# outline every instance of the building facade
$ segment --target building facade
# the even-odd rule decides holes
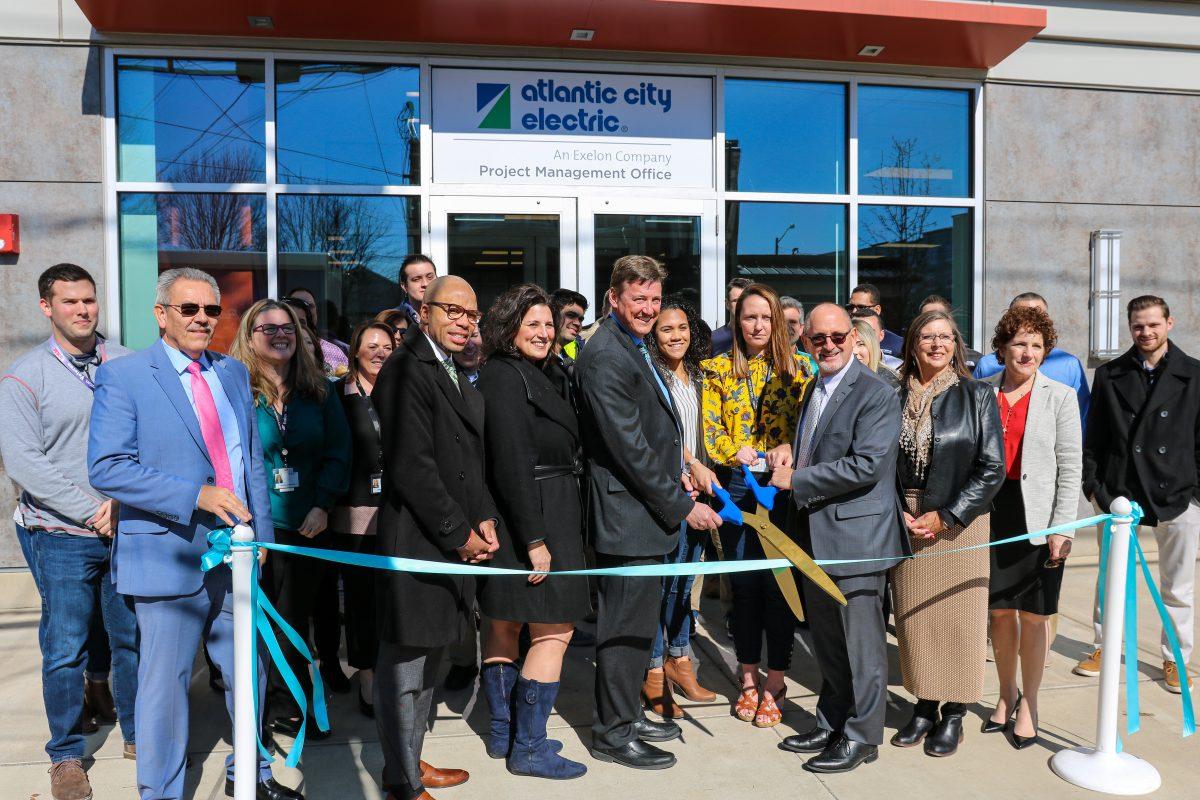
[[[275,17],[246,17],[240,2],[166,15],[155,4],[86,0],[0,0],[0,212],[20,215],[21,253],[0,255],[0,359],[6,363],[47,335],[36,301],[35,277],[49,264],[71,260],[94,271],[105,303],[105,334],[141,348],[158,336],[150,312],[157,273],[176,265],[200,266],[218,276],[225,308],[216,345],[228,344],[240,313],[257,299],[304,286],[319,299],[322,326],[344,340],[355,323],[400,301],[396,275],[403,256],[420,251],[477,286],[483,303],[518,281],[576,288],[598,306],[613,259],[629,251],[654,253],[671,269],[668,290],[688,294],[712,325],[724,323],[723,284],[737,275],[762,280],[806,303],[845,299],[864,280],[882,288],[885,323],[900,332],[927,293],[947,296],[974,347],[986,350],[993,323],[1014,293],[1033,290],[1047,296],[1065,347],[1093,366],[1129,341],[1102,341],[1121,299],[1152,292],[1168,298],[1178,323],[1174,337],[1188,350],[1199,342],[1195,259],[1200,236],[1200,6],[1183,2],[862,2],[850,13],[833,2],[656,4],[619,0],[592,14],[587,3],[550,5],[540,21],[531,2],[382,4],[353,0],[337,11],[299,0]],[[1095,231],[1120,231],[1119,259],[1090,247]],[[14,540],[0,532],[0,568],[23,566]],[[4,480],[0,506],[11,508],[15,494]]]

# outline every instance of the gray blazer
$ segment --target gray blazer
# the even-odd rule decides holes
[[[1039,372],[1031,392],[1022,449],[1021,470],[1021,487],[1028,533],[1076,520],[1082,478],[1082,432],[1077,397],[1073,389]],[[1002,371],[985,379],[997,393],[1004,375]],[[1029,540],[1036,545],[1046,544],[1045,536]],[[1062,535],[1075,537],[1073,530]]]
[[[886,570],[911,553],[896,489],[897,455],[902,413],[895,391],[853,357],[849,368],[827,402],[814,432],[810,466],[794,471],[791,487],[797,515],[792,518],[792,530],[797,531],[798,514],[807,513],[813,558],[819,559],[881,558],[885,560],[861,564],[833,565],[825,567],[826,572],[837,577]],[[815,381],[806,395],[805,405],[815,388]],[[803,426],[798,424],[796,448]]]

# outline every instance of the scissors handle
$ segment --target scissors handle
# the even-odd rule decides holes
[[[771,486],[760,486],[755,475],[750,469],[748,465],[743,464],[742,468],[745,480],[747,485],[759,504],[767,511],[772,510],[777,495],[779,490]],[[756,454],[761,458],[765,458],[767,454],[760,452]]]
[[[714,486],[713,491],[715,498],[721,502],[722,506],[718,511],[718,515],[723,520],[729,523],[740,526],[744,524],[744,519],[741,511],[733,501],[725,488]]]

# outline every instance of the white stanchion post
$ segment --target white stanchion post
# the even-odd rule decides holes
[[[231,557],[234,616],[234,735],[233,742],[234,764],[234,800],[255,800],[257,786],[257,757],[255,700],[257,688],[254,684],[255,632],[253,628],[252,591],[256,553],[254,549],[233,547]],[[230,539],[236,544],[252,542],[254,538],[253,530],[246,525],[237,525]]]
[[[1131,523],[1127,521],[1113,521],[1108,551],[1102,638],[1103,638],[1096,740],[1096,747],[1079,747],[1058,752],[1051,758],[1051,769],[1063,779],[1084,788],[1116,795],[1143,795],[1157,790],[1161,784],[1160,774],[1149,762],[1117,749],[1117,733],[1120,715],[1119,700],[1122,664],[1126,577],[1130,548]],[[1126,518],[1133,512],[1129,499],[1118,497],[1113,501],[1110,512]]]

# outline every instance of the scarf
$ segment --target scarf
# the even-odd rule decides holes
[[[932,420],[931,415],[933,400],[947,389],[959,383],[959,377],[953,369],[946,369],[923,387],[916,376],[909,377],[907,383],[908,394],[902,414],[902,426],[899,443],[902,451],[908,458],[918,481],[924,482],[929,460],[932,438]]]

